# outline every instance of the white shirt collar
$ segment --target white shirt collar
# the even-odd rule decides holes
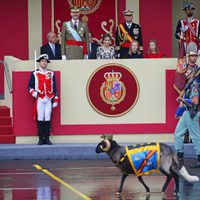
[[[132,24],[132,22],[128,23],[127,21],[126,24],[127,26],[131,26]]]
[[[194,19],[193,15],[192,17],[188,17],[187,19],[189,23],[190,22]]]
[[[55,44],[50,42],[47,43],[51,46],[55,46]]]
[[[47,73],[47,68],[45,69],[41,67],[39,67],[39,71],[43,73]]]
[[[80,19],[77,20],[72,19],[73,26],[76,20],[78,26],[79,20]]]

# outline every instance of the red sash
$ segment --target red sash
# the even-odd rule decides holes
[[[66,44],[68,45],[77,46],[82,46],[83,48],[83,54],[86,55],[87,53],[87,49],[86,42],[80,41],[70,40],[66,40]]]
[[[121,46],[126,48],[130,48],[131,44],[132,43],[124,43],[122,44],[121,45]]]

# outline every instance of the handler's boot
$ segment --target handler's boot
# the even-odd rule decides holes
[[[184,159],[183,161],[184,153],[182,152],[177,152],[178,159],[180,163],[180,165],[184,165]]]
[[[189,167],[193,168],[200,168],[200,155],[198,155],[196,163],[193,165]]]
[[[45,144],[49,145],[53,145],[53,143],[49,140],[50,134],[50,121],[45,121]]]
[[[44,144],[44,140],[43,136],[44,132],[44,122],[42,121],[37,121],[37,125],[38,133],[39,138],[38,145],[40,145]]]

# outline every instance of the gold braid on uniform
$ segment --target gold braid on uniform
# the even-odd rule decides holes
[[[121,34],[120,28],[118,25],[118,32],[120,39],[122,42],[120,42],[121,46],[124,42],[126,42],[128,37],[128,33],[127,32],[123,35],[124,34]]]
[[[126,43],[128,36],[128,35],[127,31],[125,35],[121,34],[120,28],[118,25],[118,33],[120,40],[120,42],[119,42],[121,46],[125,41]],[[120,50],[120,46],[116,46],[115,48],[116,50]]]

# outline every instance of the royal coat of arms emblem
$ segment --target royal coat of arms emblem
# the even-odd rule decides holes
[[[96,11],[99,7],[102,1],[103,0],[68,0],[69,4],[71,7],[74,6],[80,7],[81,11],[81,14],[83,14],[87,15],[92,13]]]
[[[113,72],[106,72],[104,75],[104,77],[106,81],[102,83],[102,85],[100,89],[100,93],[102,100],[108,104],[112,105],[111,108],[111,110],[115,110],[115,104],[119,104],[120,102],[124,100],[124,98],[126,95],[126,88],[123,82],[119,80],[122,78],[122,74],[120,72],[116,72],[112,71]]]
[[[139,95],[139,84],[137,78],[133,72],[127,67],[117,63],[109,63],[98,68],[92,73],[88,81],[87,86],[86,92],[88,100],[93,109],[102,115],[109,117],[116,117],[121,116],[127,113],[136,105]]]

